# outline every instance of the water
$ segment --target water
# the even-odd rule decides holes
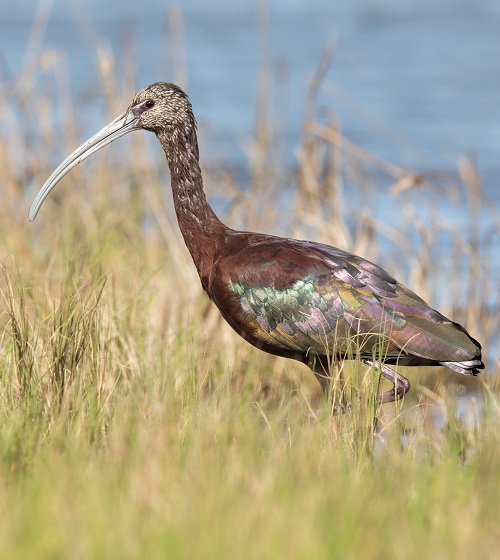
[[[333,41],[337,50],[320,98],[320,109],[334,111],[340,118],[345,136],[390,162],[419,169],[455,169],[456,157],[468,151],[475,153],[483,187],[495,211],[500,202],[497,179],[500,175],[500,3],[496,0],[324,0],[276,0],[249,2],[186,0],[178,5],[184,22],[188,87],[198,119],[216,131],[203,153],[215,152],[221,144],[220,158],[237,166],[245,161],[242,148],[253,130],[258,76],[263,64],[268,60],[274,73],[273,110],[287,121],[286,160],[293,163],[308,82],[327,43]],[[15,3],[0,0],[0,66],[4,80],[17,74],[25,60],[42,49],[55,48],[68,53],[73,91],[80,92],[95,81],[94,43],[108,44],[114,53],[119,71],[137,66],[138,88],[155,81],[183,78],[183,53],[173,49],[166,14],[175,4],[159,0],[104,2],[100,0],[27,0]],[[396,201],[385,193],[373,196],[377,218],[389,221]],[[443,203],[438,214],[452,226],[458,227],[467,210]],[[82,105],[79,117],[87,126],[87,135],[104,123],[88,103]],[[46,29],[38,41],[29,34],[36,11],[46,13]],[[132,60],[124,44],[130,36],[136,46]],[[484,232],[492,225],[487,215],[481,223]],[[85,32],[82,22],[91,22]]]
[[[199,117],[211,123],[223,137],[232,138],[252,131],[257,77],[262,60],[260,52],[262,30],[258,23],[257,10],[268,12],[271,62],[287,68],[287,87],[277,91],[275,102],[285,101],[289,118],[291,149],[300,126],[301,110],[308,79],[313,71],[327,42],[333,40],[338,48],[327,81],[341,90],[351,102],[406,139],[406,143],[395,142],[367,123],[365,114],[359,115],[338,97],[324,93],[320,102],[340,114],[346,135],[370,150],[395,162],[426,166],[450,166],[459,153],[472,149],[477,155],[487,193],[497,202],[499,190],[495,188],[500,164],[500,3],[496,0],[335,0],[247,2],[186,0],[179,4],[184,20],[190,94]],[[159,0],[104,2],[100,0],[49,1],[27,0],[15,3],[0,0],[0,52],[3,76],[16,75],[22,64],[35,9],[45,6],[48,13],[47,28],[39,47],[62,49],[68,53],[73,88],[77,92],[91,83],[95,75],[94,60],[82,33],[81,14],[87,14],[99,42],[109,43],[120,66],[129,64],[123,57],[123,36],[132,33],[137,44],[138,87],[165,78],[171,57],[165,11],[174,4]]]
[[[500,172],[500,1],[494,0],[274,0],[253,2],[186,0],[178,4],[184,21],[188,88],[199,121],[208,123],[217,134],[211,138],[216,145],[202,146],[204,155],[222,146],[221,155],[237,167],[245,161],[241,148],[253,131],[258,77],[264,61],[269,61],[275,77],[273,93],[273,111],[285,117],[287,124],[286,160],[293,163],[308,82],[327,43],[333,41],[337,49],[320,98],[321,110],[330,110],[339,115],[345,136],[384,159],[419,169],[454,169],[458,156],[469,151],[475,154],[483,188],[495,213],[499,209],[500,191],[496,186]],[[138,88],[153,82],[182,78],[182,52],[173,51],[165,14],[176,4],[158,0],[107,2],[100,0],[24,0],[20,2],[0,1],[0,68],[3,82],[17,75],[25,60],[42,49],[55,48],[68,54],[73,92],[80,92],[96,80],[95,60],[81,24],[87,16],[96,41],[111,46],[120,72],[129,66],[137,67]],[[397,212],[395,199],[383,191],[373,196],[373,210],[378,219],[390,221]],[[467,209],[454,207],[443,201],[436,213],[458,230]],[[79,115],[88,135],[103,124],[89,103],[83,103]],[[47,10],[46,33],[29,41],[30,30],[37,7]],[[130,35],[135,43],[134,60],[129,59],[123,46]],[[263,13],[268,15],[268,46],[263,56],[266,34],[260,21]],[[493,226],[486,213],[480,222],[483,233]]]

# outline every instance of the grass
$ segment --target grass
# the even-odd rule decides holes
[[[3,176],[0,210],[0,254],[3,265],[0,280],[0,558],[443,558],[496,557],[499,544],[500,487],[498,349],[498,283],[494,280],[494,243],[479,235],[476,225],[487,208],[472,161],[465,158],[457,171],[418,173],[381,160],[344,138],[333,114],[320,123],[315,118],[315,100],[329,56],[327,52],[312,83],[305,113],[297,165],[288,169],[273,151],[273,126],[262,114],[249,157],[250,185],[241,185],[224,165],[208,163],[206,127],[201,132],[207,191],[230,202],[225,220],[232,225],[330,242],[379,262],[425,297],[435,295],[436,286],[447,286],[438,303],[441,311],[463,323],[486,345],[488,376],[470,380],[440,369],[402,371],[414,384],[403,406],[387,405],[375,415],[366,398],[354,400],[352,413],[310,415],[322,400],[311,374],[305,366],[259,353],[234,334],[207,300],[176,227],[167,188],[163,160],[148,159],[144,133],[70,174],[51,196],[33,225],[25,217],[30,200],[62,154],[81,140],[74,102],[59,86],[60,123],[56,125],[51,107],[56,94],[46,83],[66,84],[63,64],[48,64],[63,53],[42,53],[36,80],[34,64],[2,88],[5,126],[0,127],[0,160]],[[362,197],[371,190],[374,169],[381,195],[395,201],[404,225],[380,223],[367,206],[351,209],[344,188],[355,188]],[[133,90],[116,79],[112,58],[100,63],[107,122],[127,106]],[[468,209],[469,222],[453,229],[423,220],[440,196]],[[356,360],[344,368],[353,385],[352,394],[370,394],[377,382]],[[444,262],[436,246],[445,236],[453,262]],[[268,111],[266,91],[261,91],[260,112]],[[290,203],[281,209],[268,201],[286,199]]]

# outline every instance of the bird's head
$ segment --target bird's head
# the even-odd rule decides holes
[[[190,101],[188,97],[179,87],[172,83],[158,82],[144,88],[135,96],[129,108],[129,112],[137,119],[134,126],[137,128],[142,128],[158,134],[163,131],[170,132],[175,129],[192,128],[195,122]]]
[[[130,132],[143,129],[154,132],[161,140],[166,138],[166,142],[175,141],[180,135],[193,140],[197,154],[197,148],[194,136],[196,125],[190,101],[185,93],[175,84],[159,82],[146,87],[136,94],[127,110],[85,142],[65,159],[55,170],[37,194],[29,213],[29,220],[33,221],[45,199],[53,188],[62,178],[68,172],[82,161],[116,139]]]

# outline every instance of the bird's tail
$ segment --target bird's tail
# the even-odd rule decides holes
[[[450,361],[452,362],[444,361],[438,363],[449,368],[463,375],[470,375],[477,376],[485,366],[482,360],[482,351],[481,344],[469,334],[465,328],[458,323],[452,322],[461,332],[467,336],[469,340],[475,347],[475,353],[471,352],[470,355],[471,359],[458,362],[459,361]]]
[[[478,370],[484,369],[484,364],[480,358],[476,358],[471,360],[459,362],[438,362],[442,365],[445,366],[454,371],[464,375],[471,375],[476,376],[481,372]]]

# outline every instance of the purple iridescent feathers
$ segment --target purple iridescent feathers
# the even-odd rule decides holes
[[[479,344],[468,335],[465,330],[428,306],[422,299],[391,277],[386,271],[366,260],[329,246],[316,243],[233,232],[233,243],[239,245],[239,236],[246,235],[245,244],[215,264],[225,278],[225,284],[216,281],[214,285],[214,300],[224,313],[228,300],[233,300],[232,310],[235,315],[231,326],[257,346],[274,347],[302,359],[312,351],[320,355],[334,354],[340,357],[358,356],[372,359],[375,353],[387,363],[399,363],[413,365],[443,364],[461,373],[475,375],[482,366]],[[223,270],[231,271],[224,276]]]

